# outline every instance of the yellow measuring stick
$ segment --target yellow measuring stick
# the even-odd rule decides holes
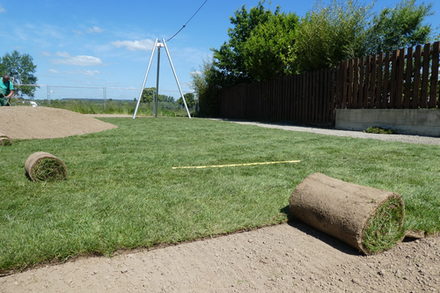
[[[263,162],[246,163],[234,164],[215,165],[197,166],[188,166],[176,167],[172,167],[172,169],[195,169],[214,168],[234,167],[249,166],[262,165],[279,164],[294,163],[298,163],[302,161],[298,160],[290,160],[288,161],[283,161]]]

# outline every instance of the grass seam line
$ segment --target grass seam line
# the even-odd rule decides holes
[[[197,169],[214,168],[235,167],[248,166],[265,165],[278,164],[297,163],[302,162],[299,160],[291,160],[287,161],[283,161],[263,162],[243,163],[233,164],[213,165],[197,166],[184,166],[172,167],[173,171],[175,169]]]

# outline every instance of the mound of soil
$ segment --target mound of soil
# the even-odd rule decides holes
[[[62,109],[43,107],[28,107],[18,106],[16,107],[0,107],[0,132],[13,139],[34,139],[57,138],[98,132],[118,127],[113,125],[82,114]]]

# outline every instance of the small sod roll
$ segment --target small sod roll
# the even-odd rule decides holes
[[[12,145],[12,141],[9,137],[4,134],[0,132],[0,146],[5,146]]]
[[[25,163],[25,169],[28,176],[32,181],[52,181],[63,180],[67,178],[67,168],[64,162],[55,156],[49,153],[43,152],[37,152],[30,155],[27,159]]]
[[[0,135],[0,146],[7,146],[12,145],[12,142],[10,138],[9,137]]]
[[[289,200],[289,208],[292,216],[317,229],[341,240],[365,254],[374,254],[391,248],[404,237],[404,203],[400,195],[393,193],[369,187],[354,184],[335,179],[319,173],[315,173],[309,176],[296,187]]]

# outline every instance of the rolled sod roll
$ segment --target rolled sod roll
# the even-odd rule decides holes
[[[0,132],[0,146],[3,146],[12,145],[12,142],[10,138],[6,135]]]
[[[4,135],[1,135],[0,133],[0,146],[5,146],[12,145],[12,140],[8,137]]]
[[[296,187],[289,200],[289,208],[292,216],[321,231],[339,239],[362,252],[366,254],[372,254],[387,250],[403,239],[404,233],[403,223],[404,219],[404,203],[400,195],[374,188],[349,183],[329,177],[320,173],[316,173],[309,176]]]
[[[67,168],[64,162],[55,156],[49,153],[43,152],[37,152],[30,155],[27,159],[25,163],[25,169],[27,174],[32,181],[50,181],[63,180],[67,178]]]

